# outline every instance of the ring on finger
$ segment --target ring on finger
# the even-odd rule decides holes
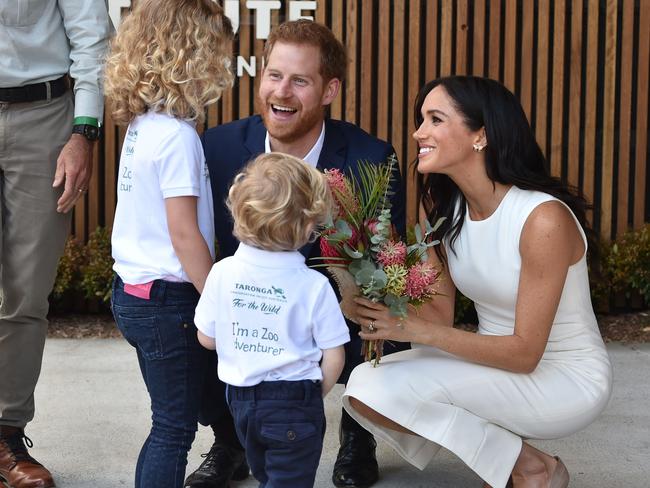
[[[397,322],[396,327],[400,329],[404,329],[404,324],[401,320]]]
[[[376,322],[375,320],[371,320],[368,326],[368,330],[370,333],[374,333],[376,330]]]
[[[86,192],[88,190],[81,188],[80,188],[76,191],[78,191],[78,193],[82,194]]]

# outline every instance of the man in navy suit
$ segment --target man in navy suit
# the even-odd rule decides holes
[[[346,70],[347,60],[345,49],[328,28],[312,21],[299,20],[282,23],[271,33],[265,47],[265,66],[262,72],[257,102],[260,114],[205,131],[203,142],[211,179],[215,211],[215,225],[220,257],[233,255],[239,243],[232,234],[232,222],[225,202],[232,179],[247,163],[261,153],[275,151],[296,156],[321,169],[335,168],[358,178],[358,164],[361,160],[381,165],[396,153],[390,144],[373,137],[354,125],[341,121],[326,118],[326,109],[338,94]],[[232,418],[225,403],[224,384],[214,378],[206,387],[206,394],[200,417],[201,424],[211,426],[215,434],[215,442],[198,470],[188,477],[184,486],[194,488],[226,488],[230,479],[241,480],[249,474],[242,447],[237,438]],[[374,438],[343,411],[341,420],[340,447],[332,479],[337,487],[369,487],[379,478]],[[400,233],[404,235],[405,217],[404,194],[398,168],[396,166],[391,198],[393,221]],[[346,345],[346,366],[338,382],[345,383],[351,370],[362,361],[358,325],[348,321],[351,332],[352,341]],[[301,250],[308,258],[321,255],[316,244]],[[399,344],[395,348],[387,344],[385,354],[405,347]]]

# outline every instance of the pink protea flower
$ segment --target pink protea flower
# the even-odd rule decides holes
[[[359,204],[357,199],[349,182],[341,171],[337,169],[325,170],[325,175],[338,209],[338,216],[353,214],[359,210]]]
[[[333,228],[322,232],[319,244],[322,258],[333,257],[347,257],[346,253],[342,251],[343,247],[343,243],[333,242],[328,241],[328,235],[332,234],[336,232]],[[352,237],[346,242],[351,248],[356,249],[360,244],[360,233],[356,228],[352,228]],[[324,263],[331,264],[349,263],[351,259],[347,261],[337,261],[324,259]]]
[[[378,219],[374,218],[373,219],[369,219],[364,222],[364,225],[372,235],[378,234],[377,233],[377,226],[379,222]]]
[[[424,262],[425,263],[417,263],[409,269],[406,284],[406,293],[412,300],[424,300],[430,298],[435,295],[435,291],[434,286],[439,276],[439,272],[435,267],[428,263]]]
[[[341,171],[337,169],[328,169],[324,171],[329,187],[333,190],[343,193],[347,191],[346,186],[345,177]]]
[[[319,242],[321,254],[322,258],[333,257],[342,257],[336,246],[328,242],[326,236],[323,236]],[[324,263],[331,264],[336,263],[336,261],[324,259]]]
[[[406,245],[402,241],[396,242],[389,240],[384,243],[377,255],[377,260],[385,267],[393,265],[403,265],[405,262],[407,251]]]

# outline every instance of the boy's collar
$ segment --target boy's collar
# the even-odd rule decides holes
[[[270,268],[280,268],[292,265],[305,265],[305,258],[299,251],[270,251],[261,249],[244,243],[240,243],[235,256],[258,266]]]

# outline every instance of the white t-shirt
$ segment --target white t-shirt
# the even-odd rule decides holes
[[[196,310],[195,324],[203,334],[215,338],[218,357],[218,376],[223,382],[237,386],[252,386],[264,381],[322,380],[319,364],[322,354],[321,350],[337,347],[349,341],[349,331],[330,283],[324,275],[306,266],[304,256],[298,252],[273,252],[263,250],[241,243],[235,254],[220,261],[213,266]]]
[[[190,281],[174,251],[168,229],[164,200],[171,197],[196,196],[199,228],[214,259],[214,227],[212,197],[208,171],[199,137],[192,123],[151,111],[135,118],[128,127],[121,153],[118,180],[118,197],[112,235],[112,255],[115,261],[114,270],[126,284],[140,284],[159,279],[174,281]]]

